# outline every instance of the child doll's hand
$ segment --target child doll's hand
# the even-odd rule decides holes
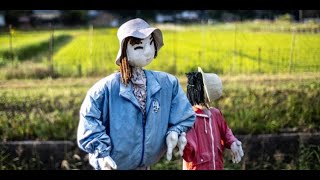
[[[233,163],[239,163],[244,154],[243,152],[242,145],[241,147],[242,143],[240,141],[236,141],[231,144],[232,159]]]
[[[107,156],[103,158],[98,158],[98,162],[101,168],[101,170],[116,170],[117,168],[117,166],[113,159],[109,156]]]
[[[179,153],[182,157],[183,156],[183,152],[185,147],[187,143],[186,134],[185,132],[182,132],[179,137],[178,141]]]
[[[167,160],[170,161],[172,157],[172,153],[174,148],[177,146],[178,140],[178,133],[174,131],[172,131],[167,135],[166,140],[167,148],[167,152],[166,157],[167,155]]]

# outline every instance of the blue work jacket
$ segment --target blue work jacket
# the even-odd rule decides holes
[[[80,119],[78,127],[77,140],[78,146],[83,150],[89,153],[89,163],[96,169],[100,169],[97,158],[109,156],[114,160],[119,170],[124,169],[135,169],[140,167],[153,165],[159,161],[166,151],[166,136],[169,131],[175,131],[179,134],[187,131],[193,126],[196,117],[191,105],[188,100],[176,77],[170,74],[163,72],[144,70],[147,80],[147,89],[146,114],[144,115],[136,98],[133,93],[133,87],[131,82],[126,86],[120,82],[120,72],[114,73],[104,78],[93,85],[87,93],[80,110]]]

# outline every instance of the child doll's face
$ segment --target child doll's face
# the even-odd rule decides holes
[[[130,43],[131,39],[128,43],[126,53],[127,51],[127,56],[129,64],[134,67],[143,67],[149,64],[154,59],[155,53],[155,48],[154,44],[155,42],[152,36],[150,35],[146,38],[141,40],[140,42],[136,43]]]

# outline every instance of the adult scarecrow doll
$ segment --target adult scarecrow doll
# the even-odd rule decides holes
[[[77,141],[80,148],[89,153],[89,162],[96,169],[117,169],[121,170],[134,169],[150,169],[150,166],[158,162],[163,155],[167,152],[167,159],[171,161],[173,149],[177,146],[182,154],[185,144],[185,134],[192,126],[195,120],[195,114],[187,98],[176,77],[168,73],[143,69],[147,65],[156,57],[159,52],[160,48],[164,45],[161,30],[153,27],[139,17],[126,22],[119,27],[117,34],[119,40],[120,46],[116,60],[116,64],[120,67],[120,71],[112,74],[102,79],[92,86],[88,92],[82,104],[80,111],[80,119],[78,127]]]

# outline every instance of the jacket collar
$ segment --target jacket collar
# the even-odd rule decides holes
[[[205,113],[205,111],[199,108],[198,108],[194,111],[196,112],[196,116],[200,117],[209,118],[212,114],[209,108],[208,111],[209,114]]]
[[[196,113],[196,116],[201,117],[209,118],[209,116],[205,114],[200,114]]]
[[[133,87],[131,82],[130,80],[127,86],[126,86],[122,83],[120,81],[120,90],[119,95],[130,101],[139,108],[140,108],[140,105],[138,101],[135,97],[133,93]]]
[[[147,80],[147,97],[146,112],[148,112],[150,108],[151,102],[151,97],[161,89],[161,87],[151,71],[145,70],[144,70]],[[140,108],[140,105],[133,93],[133,87],[131,81],[128,82],[130,83],[126,86],[122,83],[120,83],[120,90],[119,95],[129,100],[130,101],[139,108]]]
[[[160,84],[158,82],[151,71],[145,70],[144,69],[147,79],[147,92],[148,96],[152,96],[160,90],[161,88]]]

